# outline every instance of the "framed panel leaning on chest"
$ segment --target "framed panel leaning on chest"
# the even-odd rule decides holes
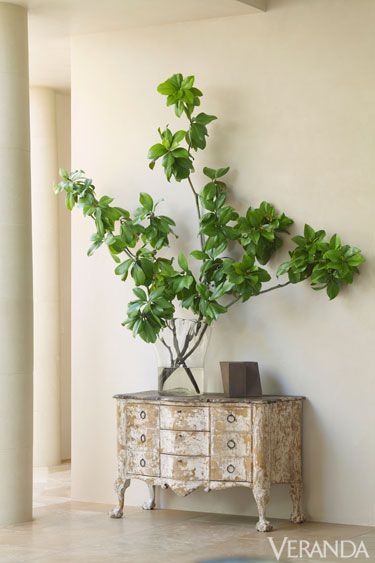
[[[150,497],[142,507],[149,510],[155,508],[155,487],[170,488],[178,495],[185,496],[199,488],[209,491],[241,486],[251,488],[257,505],[259,517],[256,527],[258,531],[272,531],[272,524],[266,519],[265,510],[270,498],[271,484],[289,484],[292,503],[291,522],[303,523],[302,502],[302,407],[303,397],[283,396],[265,396],[257,398],[230,399],[222,395],[208,394],[195,397],[176,397],[160,395],[154,391],[123,395],[116,395],[117,413],[118,477],[114,485],[118,496],[118,505],[111,513],[111,518],[122,518],[125,492],[133,478],[145,481],[149,485]]]

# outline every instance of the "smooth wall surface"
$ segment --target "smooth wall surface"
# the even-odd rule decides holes
[[[331,304],[322,292],[314,292],[306,283],[259,297],[233,309],[216,324],[207,359],[208,390],[221,390],[219,360],[258,360],[261,369],[264,392],[300,394],[307,396],[304,419],[304,466],[306,511],[309,519],[374,525],[374,426],[372,353],[375,323],[374,288],[375,76],[372,68],[375,54],[375,4],[370,0],[271,0],[266,13],[74,38],[72,48],[72,83],[73,167],[83,168],[95,181],[98,192],[115,197],[120,206],[134,209],[139,191],[149,191],[155,199],[164,198],[163,210],[176,219],[180,250],[197,249],[196,222],[190,191],[186,184],[167,184],[159,167],[153,173],[147,168],[147,148],[158,140],[157,126],[182,127],[156,90],[156,85],[174,72],[193,73],[205,95],[202,110],[220,117],[210,128],[209,147],[196,166],[232,166],[229,178],[231,198],[242,211],[267,199],[296,220],[293,233],[300,232],[305,221],[361,247],[368,261],[356,283]],[[101,502],[114,500],[112,488],[116,465],[114,393],[156,388],[156,366],[153,350],[121,326],[132,289],[114,277],[112,259],[102,250],[92,258],[85,257],[93,227],[76,211],[73,220],[72,242],[73,498]],[[255,515],[255,505],[250,493],[239,489],[207,494],[197,493],[183,499],[164,493],[162,506]],[[269,515],[287,517],[290,511],[287,489],[274,486]],[[127,492],[127,503],[138,504],[146,497],[146,486],[136,482]],[[287,246],[270,265],[272,272],[286,255]]]
[[[59,464],[61,460],[70,459],[71,425],[70,346],[70,215],[66,212],[63,198],[57,199],[52,189],[53,183],[58,180],[58,167],[70,168],[70,95],[45,87],[32,87],[30,92],[32,192],[33,226],[34,330],[35,334],[34,351],[34,449],[33,462],[34,466],[50,466]]]
[[[71,456],[71,305],[71,252],[70,215],[66,210],[64,198],[60,196],[58,204],[59,250],[59,268],[60,274],[59,281],[60,303],[60,403],[61,425],[61,460],[68,460]],[[71,135],[70,94],[56,92],[57,161],[59,168],[70,169],[71,161]]]

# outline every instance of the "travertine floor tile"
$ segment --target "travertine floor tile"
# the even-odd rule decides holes
[[[272,536],[278,547],[286,535],[291,539],[323,540],[353,539],[357,542],[364,541],[371,557],[375,560],[375,528],[316,523],[308,523],[296,526],[285,520],[272,520],[276,528],[271,534],[259,534],[254,528],[256,519],[247,517],[169,510],[144,511],[138,508],[127,507],[125,518],[119,520],[109,519],[108,514],[111,507],[107,505],[69,501],[68,473],[65,466],[61,476],[56,469],[47,480],[41,471],[38,475],[39,481],[44,487],[39,487],[34,521],[0,529],[0,563],[104,563],[198,563],[209,560],[237,557],[244,563],[251,559],[252,563],[260,557],[263,562],[275,560],[268,537]]]

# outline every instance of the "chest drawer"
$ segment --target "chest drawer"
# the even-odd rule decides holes
[[[143,403],[134,403],[126,405],[126,423],[128,427],[146,427],[155,429],[155,430],[159,428],[159,406],[151,404]]]
[[[160,408],[160,425],[162,429],[177,430],[186,430],[209,431],[209,411],[208,407],[171,406],[161,405]]]
[[[251,407],[240,407],[228,405],[225,406],[211,407],[211,431],[219,433],[224,432],[251,432]]]
[[[200,456],[209,456],[209,432],[189,431],[161,430],[160,433],[160,453],[181,455]]]
[[[159,440],[158,433],[152,428],[143,427],[142,425],[127,426],[126,433],[126,441],[129,448],[135,450],[139,450],[146,449],[151,451],[158,450],[159,446]]]
[[[222,457],[214,456],[211,459],[211,466],[210,479],[214,481],[251,481],[251,458]]]
[[[251,434],[248,432],[226,432],[222,433],[213,433],[211,436],[211,455],[216,456],[223,456],[246,457],[251,455]]]
[[[193,457],[161,454],[160,458],[161,476],[165,478],[181,481],[204,481],[208,480],[209,472],[209,458],[201,456]]]
[[[157,452],[153,452],[138,450],[131,450],[129,449],[127,453],[127,473],[137,475],[156,476],[160,475],[159,459],[159,455]]]

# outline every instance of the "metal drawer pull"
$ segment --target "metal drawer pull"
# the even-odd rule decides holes
[[[141,467],[145,467],[146,463],[145,459],[142,458],[140,461],[140,465]]]
[[[145,419],[146,417],[146,413],[143,409],[140,413],[140,417],[141,419]]]
[[[235,440],[231,439],[227,442],[227,447],[230,449],[234,449],[236,446]]]
[[[232,423],[236,421],[236,417],[232,414],[229,414],[227,417],[227,421],[230,423]]]
[[[182,412],[182,410],[177,410],[177,414],[181,414]]]
[[[141,434],[140,439],[143,444],[146,440],[146,438],[145,434]]]
[[[235,471],[235,467],[231,464],[229,465],[228,465],[227,469],[228,473],[232,473],[231,474]]]

